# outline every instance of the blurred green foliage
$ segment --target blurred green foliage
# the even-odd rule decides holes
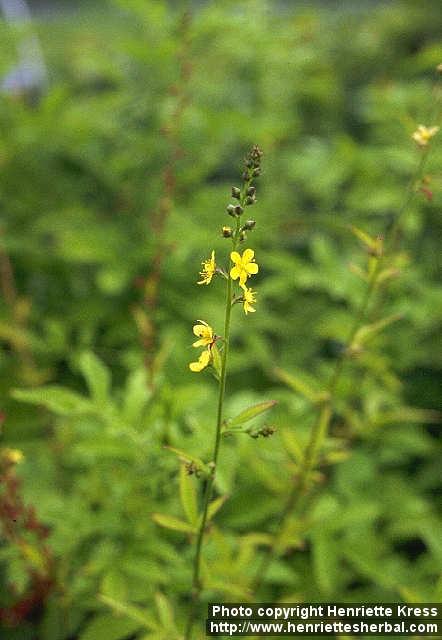
[[[401,204],[420,155],[410,136],[419,123],[435,125],[434,69],[442,60],[440,5],[438,1],[399,1],[366,10],[289,9],[258,1],[202,3],[187,23],[182,21],[183,6],[151,0],[130,0],[37,25],[51,76],[50,89],[40,97],[2,95],[0,102],[0,248],[2,296],[0,302],[0,384],[3,416],[2,445],[22,450],[26,458],[17,468],[25,500],[51,530],[47,542],[53,561],[54,585],[36,613],[1,631],[5,640],[37,637],[42,640],[178,637],[188,605],[192,550],[187,533],[163,528],[151,517],[155,512],[185,521],[178,488],[179,463],[166,444],[208,460],[215,417],[216,388],[209,376],[190,374],[192,321],[202,317],[220,331],[223,297],[218,283],[202,291],[195,285],[200,261],[213,249],[227,251],[220,233],[231,185],[237,183],[243,154],[254,141],[265,151],[253,243],[260,263],[258,313],[234,319],[227,413],[233,417],[248,405],[273,397],[280,401],[272,419],[279,433],[256,441],[243,434],[224,439],[217,494],[229,496],[214,520],[206,550],[208,599],[243,600],[269,530],[287,494],[299,449],[305,443],[315,415],[309,400],[279,382],[276,365],[319,390],[329,375],[363,294],[364,284],[348,267],[363,263],[364,250],[347,228],[352,223],[374,235],[385,232]],[[308,512],[287,526],[283,552],[268,574],[260,600],[441,601],[441,523],[434,498],[440,479],[440,449],[436,426],[442,368],[440,353],[442,153],[437,136],[426,169],[431,198],[420,191],[404,217],[400,271],[375,311],[382,317],[400,313],[403,319],[387,328],[344,371],[327,448],[333,453],[322,470],[326,479]],[[1,608],[13,607],[30,589],[29,557],[7,539],[0,547]],[[0,73],[5,74],[16,62],[21,33],[0,22]],[[156,308],[143,305],[144,285],[160,251],[162,271]],[[142,323],[155,333],[150,372],[146,373]],[[153,225],[163,198],[169,198],[161,227]],[[164,170],[171,167],[176,184],[165,194]],[[192,476],[186,496],[202,485]]]

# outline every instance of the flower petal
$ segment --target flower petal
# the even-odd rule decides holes
[[[207,350],[202,352],[197,362],[193,362],[189,364],[190,371],[199,372],[206,367],[209,363],[211,355],[209,351]]]
[[[245,267],[247,272],[250,274],[254,274],[258,273],[259,269],[258,264],[253,262],[249,262]]]
[[[250,262],[254,257],[254,250],[247,248],[243,253],[242,260],[244,264]]]
[[[232,251],[230,255],[231,260],[236,264],[239,263],[241,263],[241,257],[239,253],[235,251]]]
[[[193,326],[193,332],[197,337],[201,337],[205,332],[207,329],[207,327],[201,324],[198,324]]]
[[[239,267],[237,266],[233,266],[230,272],[230,276],[232,280],[235,280],[240,277],[241,271]]]

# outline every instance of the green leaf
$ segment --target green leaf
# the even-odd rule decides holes
[[[402,318],[402,314],[395,314],[376,322],[369,325],[366,325],[360,328],[355,335],[352,346],[356,345],[361,346],[371,338],[393,323],[396,322]]]
[[[106,573],[101,583],[101,590],[104,595],[112,598],[116,600],[125,600],[127,595],[127,585],[125,580],[122,574],[116,569],[112,569],[107,573]]]
[[[210,521],[222,507],[228,498],[228,496],[224,495],[226,496],[221,496],[217,498],[213,501],[210,504],[208,508],[208,513],[207,520]]]
[[[180,479],[179,483],[181,504],[188,520],[192,525],[196,525],[198,518],[197,498],[194,479],[188,473],[184,464],[180,464]]]
[[[101,614],[93,618],[80,636],[78,640],[123,640],[132,636],[141,628],[141,623],[129,618],[120,618],[110,614]]]
[[[107,402],[110,394],[111,380],[110,372],[100,359],[93,353],[88,351],[81,354],[79,361],[80,369],[86,380],[92,398],[98,403],[103,404]]]
[[[259,403],[248,408],[243,411],[234,418],[227,421],[226,430],[230,430],[245,423],[262,414],[268,411],[274,407],[277,403],[276,401],[270,400]]]
[[[304,397],[311,402],[316,403],[324,398],[324,394],[314,389],[313,386],[306,381],[304,375],[303,377],[289,373],[280,368],[276,368],[274,371],[275,376],[282,382],[286,384],[290,388]]]
[[[194,533],[195,529],[189,524],[174,517],[158,513],[156,513],[151,516],[155,522],[161,526],[170,529],[186,533]]]
[[[373,238],[367,233],[355,226],[351,224],[350,229],[351,231],[370,252],[376,252],[379,245],[379,239]]]
[[[172,452],[177,455],[180,460],[189,463],[193,463],[197,470],[207,475],[208,471],[207,465],[199,458],[193,455],[171,446],[164,446],[164,449],[168,450]]]
[[[158,612],[160,622],[164,629],[172,633],[175,633],[177,629],[176,628],[173,609],[168,599],[161,593],[157,592],[155,595],[155,601]]]
[[[247,602],[251,600],[251,595],[248,589],[240,585],[235,584],[230,580],[226,582],[218,579],[215,579],[209,576],[205,582],[207,589],[214,590],[226,594],[230,597],[235,597],[239,600]]]
[[[327,528],[318,528],[311,534],[313,561],[313,568],[316,580],[323,595],[328,595],[333,593],[333,589],[339,584],[338,576],[339,572],[338,557],[331,533]]]
[[[132,372],[127,381],[125,390],[122,415],[128,424],[136,426],[142,418],[143,412],[152,394],[148,389],[147,385],[146,370],[142,367]]]
[[[75,415],[93,412],[94,408],[88,399],[64,387],[50,386],[34,389],[25,390],[21,389],[14,389],[11,394],[14,399],[24,402],[43,406],[52,411],[58,415]]]
[[[150,630],[156,630],[158,626],[154,619],[139,608],[133,605],[130,605],[116,600],[104,594],[99,594],[98,599],[111,608],[114,612],[131,620],[134,622],[138,623],[139,627],[144,627]]]
[[[296,463],[301,464],[304,458],[304,451],[301,443],[297,437],[291,431],[284,429],[281,433],[282,439],[288,451],[296,462]]]
[[[216,374],[217,379],[219,380],[221,376],[221,372],[222,366],[221,356],[218,348],[216,344],[213,344],[211,351],[212,355],[212,364]]]

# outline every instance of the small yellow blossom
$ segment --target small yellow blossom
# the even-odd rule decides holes
[[[438,126],[427,127],[423,125],[419,125],[416,131],[412,135],[413,140],[421,147],[427,146],[431,138],[435,136],[439,130]]]
[[[193,343],[193,347],[207,346],[213,343],[214,339],[214,335],[213,330],[208,324],[200,320],[198,324],[193,327],[193,333],[200,339]]]
[[[216,272],[215,251],[213,249],[212,251],[210,259],[206,260],[202,262],[202,271],[200,272],[201,280],[196,284],[204,284],[209,285],[213,277]]]
[[[246,315],[250,312],[255,312],[256,310],[250,305],[256,303],[256,292],[249,288],[242,286],[244,292],[243,297],[243,308]]]
[[[250,275],[257,273],[259,268],[254,258],[254,251],[248,248],[244,251],[242,256],[236,251],[231,252],[231,259],[234,264],[230,272],[230,277],[234,280],[239,279],[240,285],[243,286]]]
[[[207,367],[210,361],[211,357],[211,353],[208,349],[203,351],[199,357],[198,361],[189,363],[190,370],[194,372],[198,372],[202,371],[206,367]]]
[[[23,461],[24,457],[23,453],[17,449],[8,448],[4,448],[1,453],[4,460],[10,464],[18,464]]]

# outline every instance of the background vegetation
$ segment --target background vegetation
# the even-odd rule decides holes
[[[251,403],[274,397],[279,403],[271,418],[278,431],[272,438],[254,440],[245,435],[225,439],[216,492],[229,497],[214,520],[206,549],[208,599],[244,600],[268,534],[287,496],[299,449],[307,440],[316,411],[307,398],[281,382],[276,366],[316,390],[328,377],[343,346],[366,284],[348,266],[364,262],[364,248],[348,230],[351,223],[374,235],[385,232],[402,203],[421,153],[410,138],[418,124],[437,125],[433,85],[436,65],[442,61],[440,5],[438,1],[399,1],[364,9],[333,10],[311,4],[303,9],[256,1],[201,3],[190,15],[181,3],[135,0],[110,4],[36,24],[50,74],[49,88],[0,96],[0,366],[1,412],[0,561],[2,639],[109,640],[179,637],[188,606],[192,550],[187,533],[161,528],[151,515],[157,512],[185,520],[178,490],[179,462],[164,444],[208,458],[215,420],[216,386],[210,377],[189,372],[194,315],[219,326],[224,298],[214,286],[202,292],[194,282],[208,247],[225,251],[223,238],[213,244],[246,150],[255,142],[265,150],[253,241],[260,264],[258,313],[234,321],[227,412],[232,415]],[[442,152],[437,136],[425,170],[425,182],[412,185],[417,194],[402,221],[401,250],[395,258],[397,273],[370,313],[373,317],[402,316],[345,366],[314,503],[288,523],[278,560],[272,564],[258,598],[262,601],[440,601],[442,551],[437,496],[440,481],[439,396],[442,373],[440,352]],[[19,63],[17,51],[24,32],[0,22],[0,72],[3,76]],[[23,451],[24,460],[15,466],[9,448]]]

